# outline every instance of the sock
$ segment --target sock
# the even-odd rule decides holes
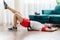
[[[16,29],[18,28],[13,26],[14,29]]]
[[[5,9],[7,9],[7,5],[5,1],[4,2]]]

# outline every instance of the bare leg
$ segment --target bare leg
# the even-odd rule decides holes
[[[17,12],[19,12],[13,9],[8,6],[7,5],[7,9],[8,9],[15,14]]]
[[[14,14],[14,21],[13,19],[14,22],[13,27],[16,27],[17,23],[17,18]]]
[[[50,28],[52,29],[46,28],[46,32],[53,32],[58,30],[58,28]]]
[[[23,17],[22,17],[17,14],[14,15],[14,19],[13,22],[14,20],[13,28],[9,28],[9,30],[13,30],[18,28],[16,27],[17,25],[17,21],[22,22],[23,21]]]
[[[20,22],[22,22],[23,18],[20,12],[17,11],[7,6],[6,2],[4,0],[4,3],[5,9],[9,9],[14,15],[14,21],[13,19],[14,23],[13,28],[9,28],[9,30],[17,29],[16,24],[17,26],[17,20]]]
[[[17,29],[16,24],[17,26],[17,21],[22,22],[23,20],[23,18],[21,14],[17,11],[9,7],[6,8],[8,9],[14,14],[14,18],[13,22],[14,20],[13,28],[9,28],[9,30]]]
[[[8,9],[12,12],[14,12],[12,13],[16,16],[14,17],[17,17],[18,21],[20,22],[24,19],[23,18],[20,12],[17,11],[7,6],[7,10]],[[16,18],[15,18],[15,19],[16,19]]]

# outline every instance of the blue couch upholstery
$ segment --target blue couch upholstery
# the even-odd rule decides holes
[[[42,14],[48,15],[52,14],[50,15],[55,14],[53,12],[55,11],[53,10],[42,10]]]
[[[55,8],[54,13],[60,15],[60,5],[57,5]]]
[[[49,20],[49,17],[46,15],[29,15],[30,20],[35,21],[37,21],[42,23],[46,23],[47,22],[48,24]]]
[[[30,20],[38,21],[42,23],[51,23],[56,24],[60,24],[60,5],[59,5],[55,7],[55,10],[42,10],[42,15],[29,15]]]

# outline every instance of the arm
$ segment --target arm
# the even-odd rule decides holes
[[[57,31],[57,28],[50,28],[52,29],[46,28],[46,32],[52,32]]]

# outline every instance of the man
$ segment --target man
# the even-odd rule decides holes
[[[5,9],[9,9],[14,15],[14,21],[13,19],[14,23],[14,24],[12,28],[7,28],[10,30],[17,30],[16,24],[17,26],[17,21],[19,21],[22,26],[26,28],[27,28],[28,31],[40,31],[38,30],[43,31],[52,32],[57,30],[57,28],[49,27],[51,25],[47,24],[41,24],[40,22],[34,21],[30,21],[29,19],[22,17],[21,13],[11,8],[7,5],[5,1],[4,0],[4,5]]]

